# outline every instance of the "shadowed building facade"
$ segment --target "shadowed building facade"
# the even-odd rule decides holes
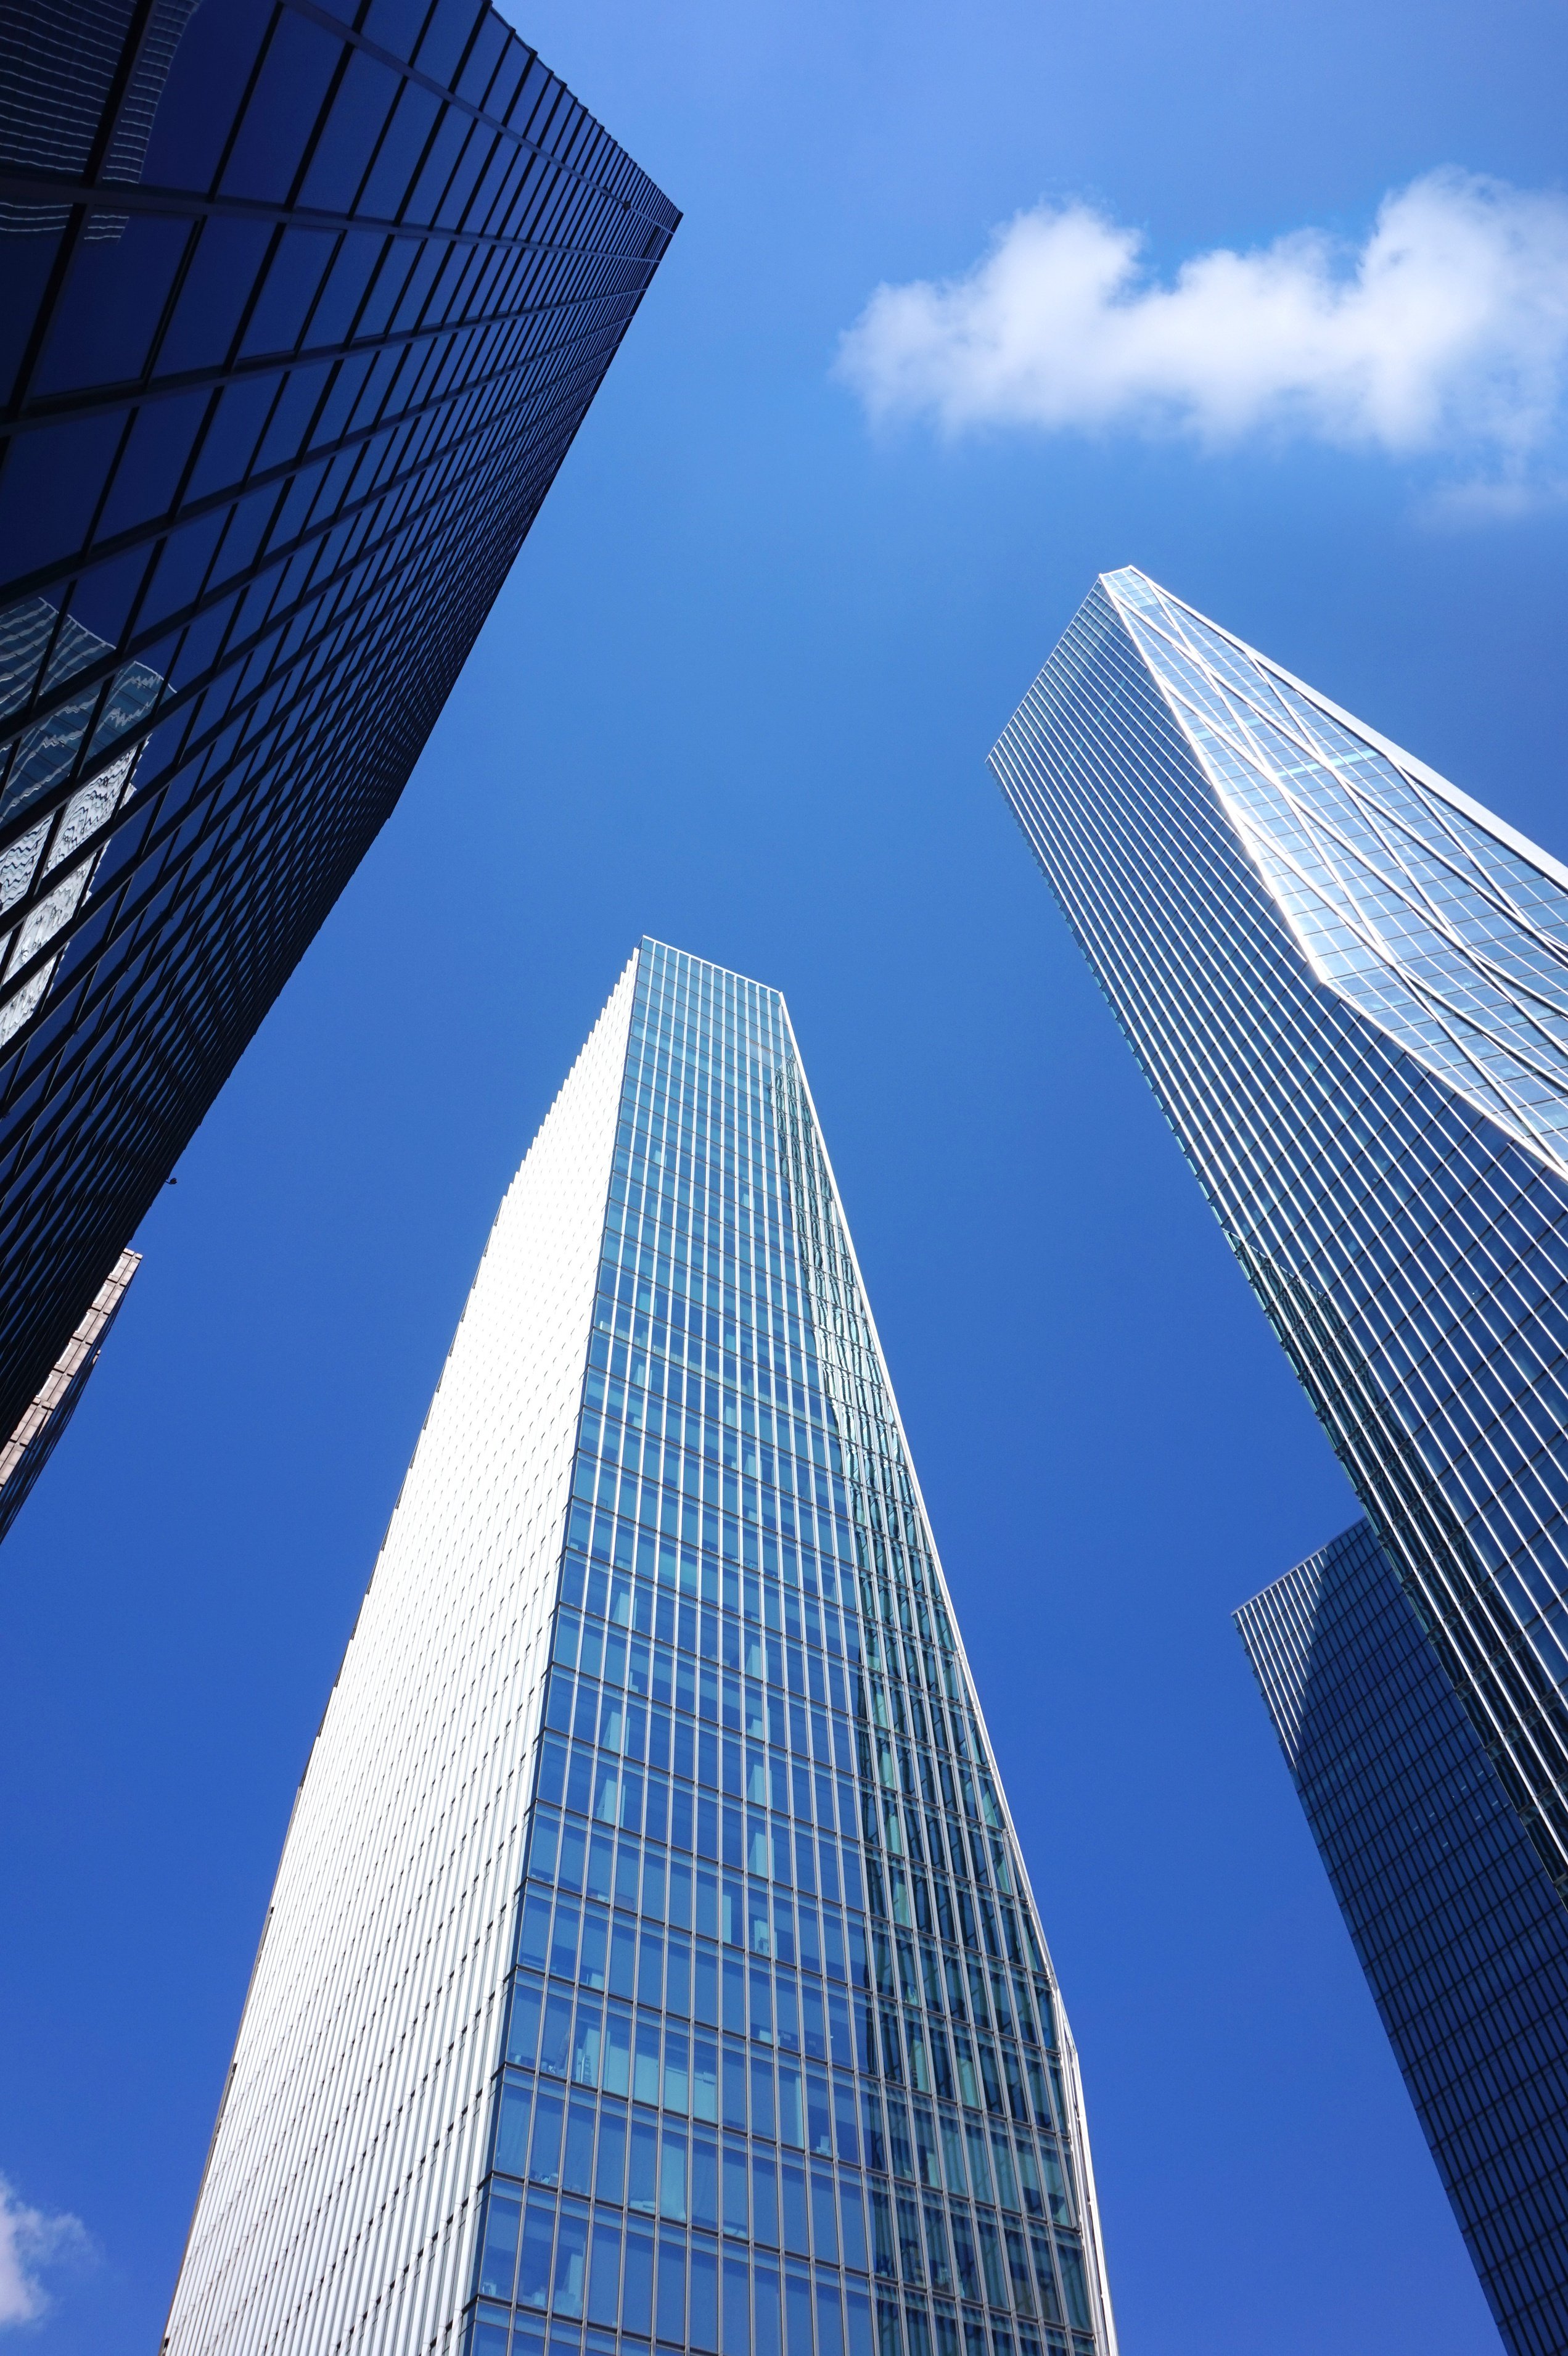
[[[1366,1507],[1375,1537],[1332,1547],[1243,1614],[1254,1661],[1266,1629],[1296,1646],[1312,1697],[1309,1757],[1270,1694],[1277,1725],[1494,2310],[1511,2349],[1539,2356],[1568,2347],[1568,2204],[1563,2194],[1563,2106],[1554,2062],[1496,2096],[1485,2039],[1499,2054],[1527,2020],[1540,2034],[1560,1998],[1557,1935],[1521,1950],[1522,1986],[1482,1974],[1467,1994],[1487,2018],[1452,2049],[1472,2058],[1473,2080],[1460,2091],[1413,2058],[1442,2008],[1398,1984],[1403,1972],[1461,1973],[1463,1913],[1445,1910],[1445,1847],[1467,1851],[1471,1788],[1497,1797],[1513,1827],[1509,1865],[1531,1884],[1518,1919],[1558,1925],[1568,1870],[1568,871],[1427,767],[1131,569],[1103,576],[993,751],[992,766],[1131,1045]],[[1424,1724],[1436,1743],[1438,1687],[1471,1735],[1473,1788],[1408,1734],[1362,1777],[1370,1725],[1334,1621],[1349,1567],[1381,1601],[1358,1676],[1381,1676],[1390,1710],[1422,1686]],[[1419,1801],[1455,1821],[1377,1874],[1376,1812]],[[1390,1949],[1402,1874],[1433,1939],[1452,1936],[1453,1953]],[[1469,1853],[1477,1919],[1495,1888]]]
[[[502,18],[477,0],[366,0],[339,13],[289,0],[41,0],[0,28],[0,1430],[13,1429],[264,1012],[393,805],[677,223],[675,209]]]
[[[1077,2062],[783,1000],[775,991],[645,940],[614,991],[502,1204],[297,1796],[165,2343],[170,2356],[462,2347],[471,2356],[1114,2356]]]
[[[1568,1917],[1486,1750],[1369,1525],[1360,1522],[1253,1600],[1235,1615],[1307,1815],[1478,2274],[1512,2348],[1539,2356],[1565,2345],[1563,2252],[1568,2201]]]

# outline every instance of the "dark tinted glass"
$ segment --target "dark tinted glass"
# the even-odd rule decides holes
[[[678,220],[672,207],[497,16],[470,0],[376,0],[358,27],[271,0],[47,1],[27,18],[25,58],[0,58],[0,1431],[10,1430],[398,794]]]

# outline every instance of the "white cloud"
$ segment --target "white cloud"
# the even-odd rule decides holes
[[[859,394],[873,420],[925,414],[951,434],[987,425],[1185,432],[1213,446],[1264,431],[1376,449],[1394,456],[1457,455],[1501,481],[1520,482],[1550,463],[1568,394],[1568,198],[1445,169],[1388,195],[1359,248],[1307,229],[1244,253],[1220,248],[1189,259],[1170,283],[1159,283],[1143,259],[1143,237],[1083,202],[1042,206],[1018,215],[964,277],[880,287],[842,342],[835,371]]]
[[[68,2213],[50,2217],[22,2203],[8,2182],[0,2176],[0,2329],[32,2322],[45,2312],[49,2303],[38,2270],[61,2258],[86,2255],[90,2245],[81,2222]]]

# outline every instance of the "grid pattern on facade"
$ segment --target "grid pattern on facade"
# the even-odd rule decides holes
[[[365,0],[343,13],[291,0],[33,0],[6,24],[25,102],[0,106],[0,1429],[10,1429],[397,796],[677,222],[675,209],[528,47],[483,0]]]
[[[1478,2273],[1511,2356],[1558,2356],[1568,2341],[1568,1916],[1370,1526],[1360,1523],[1275,1583],[1235,1615],[1306,1812]]]
[[[0,1451],[0,1539],[5,1536],[53,1452],[75,1410],[131,1281],[141,1263],[141,1255],[129,1249],[123,1252],[43,1386]]]
[[[777,994],[649,942],[642,952],[588,1368],[494,2136],[473,2346],[476,2356],[633,2352],[649,2341],[734,2356],[1030,2356],[1114,2346],[1074,2059],[784,1008]]]
[[[1561,1888],[1568,1884],[1568,1182],[1317,977],[1207,768],[1182,711],[1131,634],[1132,595],[1142,575],[1110,575],[1092,594],[996,748],[992,764],[1131,1044],[1402,1575],[1421,1598],[1450,1677],[1473,1698],[1500,1773]]]

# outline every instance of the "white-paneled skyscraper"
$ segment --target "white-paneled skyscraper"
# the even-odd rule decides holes
[[[165,2341],[170,2356],[450,2351],[454,2355],[650,2356],[654,2344],[721,2356],[1110,2356],[1115,2348],[1076,2061],[784,1003],[775,991],[645,940],[620,980],[502,1205],[299,1791]]]

